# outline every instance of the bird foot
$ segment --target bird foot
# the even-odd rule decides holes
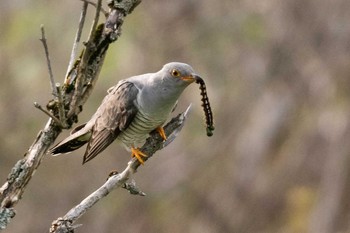
[[[167,136],[166,135],[163,127],[160,126],[156,128],[156,130],[162,138],[164,142],[165,140],[166,142]]]
[[[144,161],[142,157],[148,157],[145,153],[141,152],[138,148],[131,148],[132,157],[136,157],[139,162],[143,165],[144,165]]]

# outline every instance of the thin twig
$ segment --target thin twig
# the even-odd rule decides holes
[[[96,6],[95,18],[94,19],[93,24],[90,31],[89,40],[90,42],[93,38],[93,35],[96,30],[98,24],[100,12],[101,10],[102,0],[98,0]]]
[[[87,0],[80,0],[91,5],[95,7],[97,7],[97,4],[91,1]],[[106,18],[107,18],[109,14],[108,11],[106,11],[102,6],[100,10],[103,14],[104,14]]]
[[[146,193],[145,193],[136,186],[136,182],[133,180],[129,181],[131,182],[125,182],[122,187],[123,188],[127,190],[128,190],[129,193],[133,195],[146,196]]]
[[[73,67],[75,61],[79,43],[81,38],[81,36],[85,21],[87,11],[88,3],[84,2],[82,8],[79,21],[78,29],[74,41],[72,50],[69,63],[66,74],[66,78],[68,78],[68,75],[71,70]]]
[[[65,113],[64,108],[63,100],[60,89],[58,83],[58,88],[54,81],[49,54],[46,37],[45,36],[45,31],[43,23],[40,28],[41,28],[41,32],[42,36],[40,40],[43,44],[47,61],[48,68],[51,87],[54,98],[58,103],[59,108],[58,109],[59,115],[59,119],[49,112],[43,109],[40,105],[36,104],[34,104],[37,108],[41,110],[50,116],[59,126],[63,128],[67,128]]]
[[[40,39],[44,47],[46,59],[47,59],[47,62],[49,74],[50,82],[53,96],[56,97],[58,96],[57,93],[55,86],[55,84],[52,71],[50,59],[49,54],[48,48],[45,35],[44,25],[43,24],[39,27],[41,28],[41,33],[42,37]]]
[[[131,179],[131,181],[129,182],[125,182],[122,186],[122,188],[127,189],[130,194],[135,195],[146,196],[146,194],[140,190],[141,189],[137,187],[135,180]],[[114,170],[110,172],[108,177],[107,180],[111,177],[116,175],[119,174],[116,170]]]
[[[40,110],[55,121],[59,127],[64,128],[61,121],[50,112],[43,108],[42,107],[39,103],[35,102],[34,101],[34,106],[38,109]]]
[[[75,114],[76,109],[79,105],[81,100],[82,94],[83,82],[82,77],[86,75],[87,68],[88,62],[87,62],[95,45],[93,41],[94,39],[94,33],[96,30],[99,18],[100,11],[101,5],[102,0],[98,0],[94,19],[89,35],[88,40],[85,44],[86,48],[83,55],[82,60],[81,66],[79,68],[79,73],[81,74],[76,77],[75,89],[70,105],[70,109],[68,113],[68,117],[70,117]]]

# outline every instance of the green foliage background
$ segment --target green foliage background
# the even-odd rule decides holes
[[[179,137],[168,147],[161,151],[141,168],[134,177],[141,189],[147,193],[146,197],[132,196],[118,189],[87,213],[79,222],[83,224],[76,232],[208,232],[316,233],[349,232],[350,200],[349,158],[350,114],[350,23],[350,0],[323,1],[311,0],[260,1],[244,0],[182,0],[174,1],[150,0],[142,2],[126,20],[121,37],[110,49],[98,83],[80,118],[80,123],[88,120],[100,103],[108,87],[116,84],[118,80],[137,74],[157,71],[168,61],[182,61],[190,64],[206,81],[210,100],[214,110],[216,129],[212,138],[206,138],[198,86],[191,85],[182,96],[177,111],[183,111],[189,103],[193,103],[191,115]],[[78,1],[27,1],[0,1],[0,131],[2,135],[0,142],[0,178],[4,183],[8,173],[17,160],[21,158],[47,120],[46,116],[33,107],[34,100],[44,105],[51,97],[45,58],[40,41],[40,25],[44,23],[56,81],[63,82],[82,3]],[[46,232],[55,218],[63,215],[73,206],[99,186],[113,169],[123,170],[130,155],[116,142],[97,158],[82,167],[83,149],[62,157],[46,157],[29,185],[17,207],[17,213],[6,232]],[[89,8],[87,24],[91,21],[94,10]],[[88,30],[86,26],[83,38],[86,38]],[[61,139],[69,133],[63,132]]]

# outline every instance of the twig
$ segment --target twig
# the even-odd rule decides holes
[[[83,215],[95,204],[100,200],[109,194],[113,189],[121,187],[127,182],[131,175],[135,173],[140,165],[140,162],[134,158],[129,161],[127,166],[124,171],[115,175],[110,176],[108,180],[104,184],[91,194],[87,197],[79,204],[71,209],[64,217],[61,217],[54,221],[53,222],[49,232],[53,233],[67,233],[77,227],[77,225],[72,225]],[[165,143],[158,133],[152,133],[140,150],[149,156],[145,158],[145,162],[152,157],[155,152],[165,147],[169,142],[165,141]],[[168,136],[168,140],[173,141],[178,134],[181,130],[184,125],[188,113],[190,108],[190,105],[185,112],[177,116],[170,121],[164,128],[165,131]]]
[[[82,58],[82,62],[79,68],[80,70],[80,75],[77,75],[76,80],[75,89],[70,105],[70,109],[68,113],[68,117],[74,116],[72,115],[75,114],[76,108],[80,105],[80,101],[82,96],[83,88],[84,84],[82,78],[84,76],[86,76],[88,61],[96,46],[93,41],[94,39],[94,34],[96,31],[97,26],[99,18],[101,3],[102,0],[98,0],[97,4],[96,9],[94,20],[89,33],[88,41],[85,43],[86,47]]]
[[[91,1],[87,0],[80,0],[95,7],[97,7],[97,4]],[[107,11],[101,7],[100,11],[104,14],[106,18],[107,18],[109,14],[108,11]]]
[[[53,96],[56,97],[58,96],[55,86],[55,84],[52,71],[51,65],[48,48],[45,35],[44,25],[43,24],[39,27],[41,28],[41,33],[42,37],[39,39],[42,43],[44,47],[46,59],[47,59],[47,63],[48,67],[49,75],[50,82]]]
[[[129,182],[125,182],[122,186],[122,188],[127,189],[130,194],[135,195],[146,196],[146,194],[139,189],[136,185],[135,179],[134,181],[133,179]],[[108,180],[109,178],[118,174],[118,172],[114,170],[115,171],[111,171],[107,179]]]
[[[59,127],[64,128],[61,121],[50,112],[43,108],[42,107],[39,103],[35,102],[34,101],[34,106],[38,109],[40,110],[48,116],[54,120],[54,121]]]
[[[59,86],[61,86],[59,84],[55,84],[52,71],[47,42],[45,35],[44,25],[42,24],[40,28],[41,28],[41,34],[42,36],[40,40],[43,44],[47,61],[48,68],[51,87],[54,98],[58,103],[59,108],[58,106],[59,119],[49,112],[43,109],[38,103],[34,103],[35,107],[36,107],[48,115],[62,128],[67,128],[67,126],[64,107],[63,100]]]
[[[78,29],[76,33],[71,54],[69,63],[66,74],[66,80],[68,77],[69,73],[73,67],[75,61],[79,43],[81,38],[81,36],[85,21],[87,11],[88,3],[84,2],[82,8],[79,21]]]
[[[98,0],[96,6],[95,16],[92,27],[91,28],[89,38],[90,43],[93,38],[93,35],[96,30],[98,24],[100,12],[101,10],[102,0]]]
[[[146,196],[146,194],[139,189],[136,185],[136,182],[133,180],[129,181],[131,182],[125,182],[122,187],[123,188],[129,191],[130,194],[135,195]]]

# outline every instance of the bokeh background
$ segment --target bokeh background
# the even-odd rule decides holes
[[[182,95],[177,112],[183,111],[191,102],[193,107],[188,121],[178,138],[168,147],[157,153],[134,177],[138,185],[148,196],[142,197],[129,195],[125,190],[116,190],[90,210],[78,223],[83,224],[76,232],[178,232],[209,233],[213,232],[316,233],[350,232],[350,150],[350,0],[321,1],[317,0],[223,0],[219,1],[203,0],[144,0],[125,21],[121,38],[111,46],[97,86],[80,115],[80,124],[90,118],[109,88],[119,80],[136,74],[157,71],[168,61],[182,61],[190,64],[205,79],[214,113],[216,128],[213,138],[206,137],[198,86],[193,84]],[[12,167],[23,155],[47,121],[47,117],[32,106],[35,100],[44,106],[51,97],[45,58],[40,40],[40,25],[44,23],[56,82],[62,82],[65,75],[82,3],[70,0],[53,1],[41,0],[31,1],[17,0],[13,1],[0,1],[0,133],[0,179],[2,185]],[[81,166],[83,149],[69,155],[58,157],[45,157],[16,208],[17,214],[5,232],[46,232],[54,219],[61,216],[105,181],[108,173],[113,169],[122,170],[131,156],[119,144],[113,144],[95,160]],[[83,37],[86,39],[94,9],[90,7]],[[69,131],[64,131],[59,139],[67,135]]]

